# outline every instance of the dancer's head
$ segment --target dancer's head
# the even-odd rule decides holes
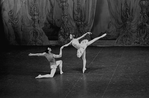
[[[48,53],[51,53],[52,49],[48,47],[46,51],[44,52]]]
[[[70,34],[69,38],[72,39],[76,36],[72,34]]]

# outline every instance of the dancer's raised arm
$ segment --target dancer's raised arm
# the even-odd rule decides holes
[[[43,56],[47,53],[44,52],[42,53],[29,53],[29,56]]]
[[[86,33],[81,36],[75,39],[81,40],[80,39],[84,37],[88,34],[93,34],[90,32],[88,32]]]
[[[70,42],[62,46],[63,48],[69,46],[72,42],[71,40]]]
[[[62,50],[64,47],[63,45],[60,49],[59,55],[53,54],[54,58],[61,58],[62,56]]]

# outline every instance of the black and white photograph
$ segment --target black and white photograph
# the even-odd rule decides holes
[[[0,98],[149,98],[149,0],[0,0],[0,42]]]

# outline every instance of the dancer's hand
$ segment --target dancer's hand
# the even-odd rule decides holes
[[[91,32],[87,32],[87,34],[93,34]]]
[[[32,56],[34,54],[30,53],[29,52],[28,56]]]
[[[38,54],[29,53],[28,57],[29,56],[38,56]]]

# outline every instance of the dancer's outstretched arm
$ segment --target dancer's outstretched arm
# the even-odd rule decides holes
[[[71,40],[70,42],[62,46],[63,48],[69,46],[72,42]]]
[[[61,49],[59,55],[55,54],[53,54],[54,58],[61,58],[62,56],[62,51]]]
[[[53,54],[54,58],[61,58],[62,56],[62,50],[64,47],[63,45],[60,49],[59,55]]]
[[[42,53],[29,53],[29,56],[43,56],[47,53],[44,52]]]
[[[80,39],[84,37],[88,34],[93,34],[90,32],[88,32],[86,33],[81,36],[75,39],[81,40]]]

